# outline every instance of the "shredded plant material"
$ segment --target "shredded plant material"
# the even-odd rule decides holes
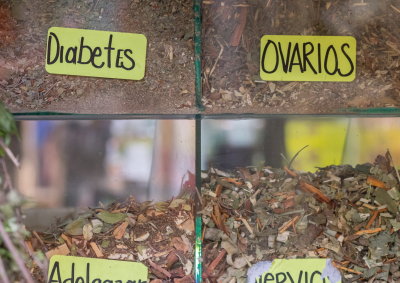
[[[202,194],[203,208],[201,212],[203,221],[203,252],[204,256],[203,279],[208,282],[246,282],[246,272],[251,265],[260,261],[272,260],[276,258],[330,258],[342,274],[342,282],[400,282],[400,208],[399,173],[392,165],[390,153],[388,151],[385,156],[378,156],[373,164],[368,163],[355,166],[345,165],[320,168],[314,173],[297,171],[288,168],[278,169],[267,167],[257,168],[253,167],[241,168],[231,174],[213,168],[203,175]]]
[[[128,114],[132,113],[149,114],[160,114],[194,113],[194,85],[193,16],[191,0],[157,0],[151,1],[129,0],[107,1],[92,0],[48,1],[28,0],[16,1],[0,0],[0,99],[13,112],[48,111],[87,114]],[[146,71],[144,79],[138,81],[48,74],[45,67],[47,32],[50,27],[63,27],[144,34],[148,40],[147,49]]]
[[[334,113],[344,109],[355,108],[400,107],[400,0],[381,0],[377,1],[351,0],[334,1],[330,0],[287,0],[283,1],[259,0],[220,0],[203,1],[203,101],[207,112],[214,113],[226,112],[277,113]],[[308,35],[331,36],[352,36],[356,38],[357,48],[356,79],[351,83],[329,82],[315,82],[261,81],[260,76],[260,40],[263,35]]]
[[[193,251],[194,241],[194,232],[193,201],[182,198],[177,198],[170,201],[154,203],[149,202],[139,203],[132,198],[122,203],[116,202],[105,208],[93,208],[73,220],[63,224],[50,233],[37,233],[33,231],[33,236],[25,242],[27,246],[33,250],[42,250],[48,259],[54,255],[72,255],[77,256],[143,262],[149,269],[149,278],[152,283],[163,282],[188,283],[193,281],[193,267],[194,255]],[[45,281],[36,271],[33,266],[34,274],[39,282]]]

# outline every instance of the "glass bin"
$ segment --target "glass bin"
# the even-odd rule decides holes
[[[193,280],[194,244],[194,210],[196,194],[194,172],[194,120],[54,120],[18,121],[22,141],[13,145],[20,158],[20,169],[13,171],[14,183],[26,200],[22,207],[26,227],[30,234],[24,241],[34,261],[27,262],[36,282],[45,282],[47,277],[39,264],[41,256],[49,259],[54,255],[62,255],[141,262],[149,268],[148,280]],[[79,273],[76,265],[76,278]]]
[[[400,16],[400,1],[346,0],[342,1],[320,0],[286,0],[282,1],[266,0],[247,1],[243,0],[225,0],[223,1],[202,1],[203,104],[207,113],[338,113],[360,111],[386,111],[390,108],[398,109],[400,93],[399,76]]]
[[[400,134],[400,118],[382,117],[341,117],[277,116],[257,119],[204,119],[202,127],[202,166],[201,181],[202,208],[201,213],[203,231],[199,234],[202,239],[203,265],[202,282],[293,282],[324,282],[396,282],[400,280],[399,265],[400,248],[399,203],[400,176],[398,171],[400,153],[397,141]],[[272,272],[272,267],[279,269],[289,259],[297,259],[288,268],[280,273]],[[330,273],[316,263],[303,260],[318,259],[325,260],[324,267],[330,266]],[[272,260],[283,260],[271,266]]]
[[[0,99],[13,113],[50,112],[86,114],[159,114],[194,113],[194,102],[193,6],[191,0],[175,1],[129,1],[125,0],[111,1],[92,0],[46,1],[15,1],[1,0],[0,5]],[[141,34],[132,42],[124,43],[133,34]],[[130,73],[140,68],[143,73],[135,77]],[[51,48],[45,44],[51,41]],[[143,34],[147,41],[143,44]],[[110,42],[111,33],[114,37]]]

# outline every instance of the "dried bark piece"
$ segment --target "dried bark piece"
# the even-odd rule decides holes
[[[361,230],[355,233],[354,235],[358,235],[356,236],[367,234],[373,234],[379,232],[383,230],[383,228],[379,228],[381,227],[373,229],[365,230]]]
[[[46,257],[49,259],[54,255],[68,255],[70,253],[70,249],[68,247],[65,243],[45,253]]]
[[[206,274],[209,275],[211,275],[215,269],[219,264],[223,258],[224,258],[227,253],[225,249],[222,249],[217,256],[210,264],[207,268],[206,270]]]
[[[390,190],[390,188],[387,188],[387,187],[384,182],[381,181],[371,176],[368,176],[367,181],[367,183],[373,186],[381,188],[385,190]]]
[[[230,45],[234,47],[238,46],[244,30],[247,21],[248,7],[246,6],[243,7],[240,7],[239,14],[238,22],[232,35],[230,41]]]
[[[124,235],[127,228],[129,224],[126,220],[125,222],[124,222],[118,226],[117,227],[114,231],[113,234],[115,238],[115,239],[120,240]]]
[[[159,272],[163,274],[167,277],[169,278],[171,277],[171,273],[169,272],[165,269],[155,263],[150,259],[148,259],[148,262],[152,268],[153,268]]]
[[[104,255],[101,250],[95,242],[90,242],[90,246],[93,251],[95,254],[97,258],[101,258],[105,256]]]
[[[188,275],[187,276],[180,278],[176,278],[174,279],[174,283],[192,283],[196,282],[194,281],[192,276]]]
[[[300,181],[300,186],[303,190],[311,193],[319,200],[329,204],[330,202],[331,204],[331,199],[324,194],[317,188],[312,185],[307,183],[303,181]]]
[[[66,235],[63,233],[61,234],[61,238],[65,241],[69,248],[71,248],[72,244],[72,242],[71,238]]]
[[[169,269],[179,260],[178,256],[177,256],[175,251],[173,251],[169,253],[166,259],[166,265],[167,269]]]
[[[176,248],[176,250],[180,251],[184,253],[187,253],[189,250],[190,249],[184,241],[179,237],[174,237],[171,241],[171,245]]]

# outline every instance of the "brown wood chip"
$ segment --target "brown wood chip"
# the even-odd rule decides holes
[[[99,258],[104,257],[104,256],[101,250],[95,242],[90,242],[90,246],[91,248],[95,254],[97,258]]]
[[[49,259],[54,255],[68,255],[70,253],[70,249],[68,247],[65,243],[61,245],[51,250],[50,250],[45,254],[48,259]]]
[[[121,224],[114,230],[113,235],[115,238],[115,239],[119,240],[124,236],[126,229],[128,226],[128,222],[126,221]]]

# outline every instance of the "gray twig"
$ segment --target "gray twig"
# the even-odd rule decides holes
[[[0,256],[0,277],[2,281],[1,282],[7,283],[11,283],[11,282],[8,277],[5,268],[2,258]]]
[[[34,283],[34,281],[30,273],[26,267],[24,263],[24,261],[5,229],[2,219],[0,219],[0,236],[2,239],[5,245],[11,254],[14,260],[21,272],[23,276],[27,283]]]
[[[15,156],[9,148],[3,141],[4,140],[0,139],[0,145],[3,149],[7,155],[17,168],[19,168],[19,162]]]

